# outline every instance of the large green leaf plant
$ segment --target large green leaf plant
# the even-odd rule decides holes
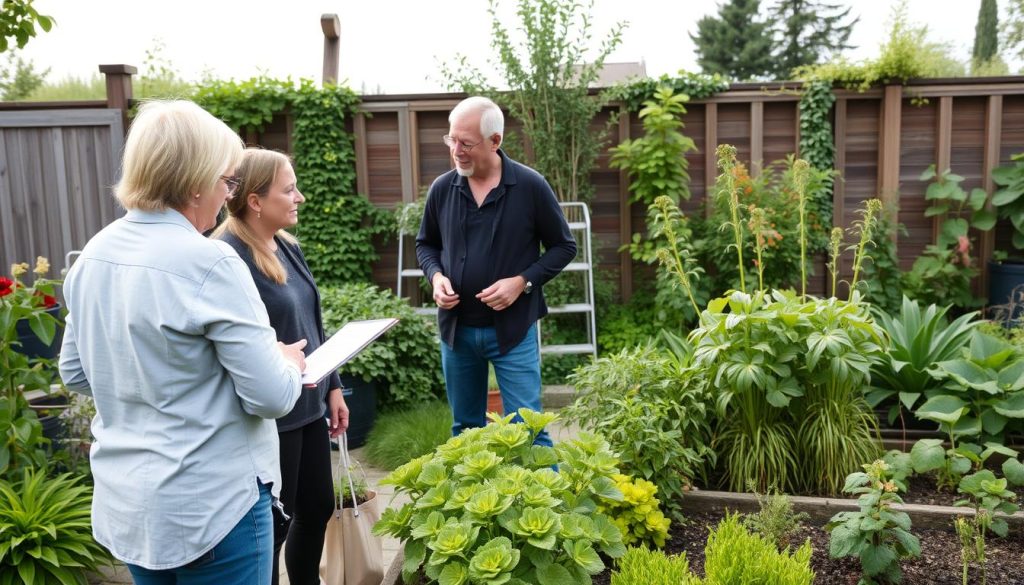
[[[727,192],[730,203],[730,220],[723,226],[733,234],[740,287],[708,303],[689,339],[695,347],[694,362],[705,370],[720,422],[713,447],[724,463],[725,481],[731,489],[742,490],[751,482],[764,491],[773,483],[782,491],[838,492],[846,475],[878,456],[877,425],[863,395],[872,363],[887,347],[887,338],[872,317],[856,286],[880,204],[876,199],[870,202],[858,227],[860,239],[852,248],[855,252],[850,297],[819,299],[800,293],[765,289],[763,282],[762,239],[757,238],[758,210],[740,205],[735,149],[726,145],[718,148],[720,175],[716,185]],[[800,225],[807,221],[805,200],[810,171],[806,161],[794,162]],[[755,236],[757,287],[744,269],[743,254],[748,226]],[[807,245],[801,241],[799,265],[807,265]],[[801,270],[802,290],[806,288],[806,271]],[[800,227],[801,240],[806,239],[806,230]]]
[[[396,494],[406,493],[412,501],[399,508],[388,508],[374,528],[374,534],[400,538],[404,543],[403,579],[408,583],[421,569],[432,584],[463,585],[590,584],[590,576],[605,570],[601,554],[616,559],[626,552],[619,529],[597,507],[601,501],[623,499],[612,478],[618,471],[616,458],[600,435],[585,432],[554,447],[532,445],[537,433],[558,416],[519,409],[525,423],[512,423],[512,415],[502,418],[492,414],[492,423],[482,428],[471,429],[449,440],[433,453],[414,459],[392,472],[381,484],[394,486]]]
[[[945,318],[949,307],[940,307],[933,304],[923,308],[920,303],[903,295],[901,310],[897,316],[876,309],[873,314],[890,339],[890,350],[879,357],[872,369],[872,389],[866,397],[872,407],[889,404],[888,419],[891,425],[901,414],[903,409],[913,412],[926,392],[933,392],[943,384],[943,380],[934,377],[927,371],[938,363],[957,358],[970,340],[972,333],[982,321],[975,320],[977,312],[967,313],[950,322]]]

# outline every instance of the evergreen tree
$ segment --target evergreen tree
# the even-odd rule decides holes
[[[998,54],[998,20],[996,0],[982,0],[975,31],[975,36],[972,54],[972,60],[975,67],[989,62]]]
[[[697,23],[697,34],[690,35],[695,44],[699,64],[704,72],[710,74],[718,73],[740,80],[764,77],[773,72],[771,32],[767,24],[758,18],[760,0],[729,0],[720,6],[718,16],[706,16]]]
[[[848,39],[858,18],[847,21],[851,7],[843,9],[842,5],[816,0],[780,0],[771,10],[771,21],[774,27],[777,50],[773,60],[775,67],[773,72],[777,78],[787,79],[795,67],[819,63],[827,57],[831,57],[854,46],[848,44]]]

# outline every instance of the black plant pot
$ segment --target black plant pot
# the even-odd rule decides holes
[[[37,358],[54,359],[57,355],[61,346],[63,334],[63,326],[58,323],[53,340],[49,345],[44,344],[31,329],[28,320],[21,320],[16,323],[16,331],[20,345],[16,350],[31,359]],[[59,304],[45,311],[59,321],[61,308]]]
[[[1000,320],[1007,326],[1014,324],[1020,319],[1024,310],[1024,260],[1007,260],[1000,262],[989,262],[989,280],[988,303],[990,310],[995,307],[1005,308],[1005,311],[998,311],[988,316]]]
[[[350,413],[347,434],[349,448],[355,448],[362,446],[374,424],[377,412],[377,383],[373,381],[367,381],[360,378],[341,376],[341,383],[344,389],[343,394]]]
[[[30,401],[29,405],[37,412],[43,436],[51,441],[50,446],[52,452],[62,448],[62,443],[66,436],[67,431],[64,421],[60,416],[61,412],[68,406],[69,402],[67,396],[59,395],[47,395]]]

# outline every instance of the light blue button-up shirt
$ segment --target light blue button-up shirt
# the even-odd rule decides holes
[[[131,211],[93,237],[68,274],[63,289],[69,311],[60,359],[60,373],[68,388],[94,397],[97,411],[91,457],[94,478],[93,535],[121,561],[156,570],[180,567],[200,557],[221,541],[258,500],[257,478],[278,493],[280,482],[278,437],[274,419],[291,411],[301,391],[299,369],[283,358],[248,268],[228,244],[203,237],[180,213]]]

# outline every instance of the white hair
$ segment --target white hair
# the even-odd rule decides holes
[[[449,116],[449,123],[453,124],[456,120],[471,113],[480,113],[480,129],[481,135],[485,140],[496,134],[503,136],[504,124],[504,118],[501,109],[490,99],[480,96],[472,96],[461,101],[452,110]]]

